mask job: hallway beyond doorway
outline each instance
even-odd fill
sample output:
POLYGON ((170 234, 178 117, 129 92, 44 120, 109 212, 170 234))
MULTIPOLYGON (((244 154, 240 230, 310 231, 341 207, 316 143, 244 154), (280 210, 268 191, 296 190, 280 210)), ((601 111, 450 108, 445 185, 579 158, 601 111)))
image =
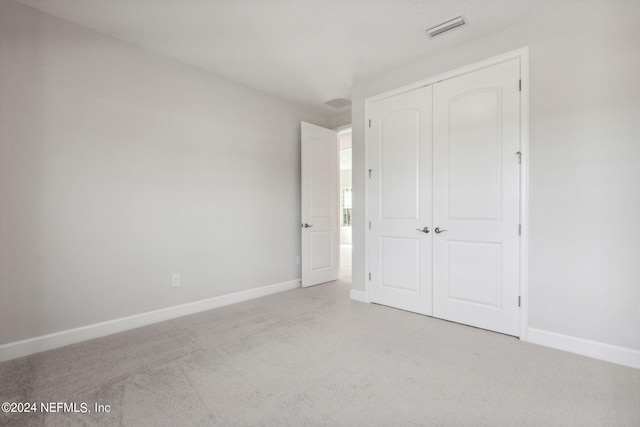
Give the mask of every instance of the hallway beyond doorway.
POLYGON ((340 169, 339 174, 341 222, 340 227, 340 265, 339 278, 350 283, 352 280, 352 183, 352 130, 349 128, 338 132, 339 153, 340 159, 339 158, 340 169))

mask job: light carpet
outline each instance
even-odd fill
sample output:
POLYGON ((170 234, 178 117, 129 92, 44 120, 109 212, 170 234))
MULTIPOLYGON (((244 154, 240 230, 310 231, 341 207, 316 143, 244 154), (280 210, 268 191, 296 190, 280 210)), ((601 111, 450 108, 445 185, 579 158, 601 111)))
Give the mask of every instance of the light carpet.
POLYGON ((60 412, 56 413, 0 414, 1 425, 92 426, 326 426, 533 425, 640 425, 640 370, 620 366, 527 343, 503 335, 381 306, 349 301, 349 284, 340 281, 305 289, 298 289, 125 332, 0 364, 0 402, 41 402, 86 403, 91 413, 60 412), (95 413, 93 404, 109 405, 110 412, 95 413))

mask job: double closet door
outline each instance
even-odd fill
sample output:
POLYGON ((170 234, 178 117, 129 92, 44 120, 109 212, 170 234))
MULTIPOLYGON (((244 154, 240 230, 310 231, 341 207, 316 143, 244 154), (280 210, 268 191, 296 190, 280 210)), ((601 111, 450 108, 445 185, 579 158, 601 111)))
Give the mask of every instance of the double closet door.
POLYGON ((368 198, 368 234, 369 298, 373 302, 516 336, 519 332, 519 231, 520 71, 519 58, 427 86, 371 102, 368 107, 369 121, 367 132, 368 198))

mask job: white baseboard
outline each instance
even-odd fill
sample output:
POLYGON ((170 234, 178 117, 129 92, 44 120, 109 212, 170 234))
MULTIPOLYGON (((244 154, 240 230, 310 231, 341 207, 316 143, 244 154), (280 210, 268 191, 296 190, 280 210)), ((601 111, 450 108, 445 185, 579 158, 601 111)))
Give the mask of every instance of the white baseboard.
POLYGON ((640 369, 640 350, 632 349, 584 339, 561 334, 533 328, 528 328, 526 341, 537 344, 582 355, 609 362, 640 369))
POLYGON ((360 302, 369 303, 366 292, 352 289, 350 292, 350 296, 351 300, 357 301, 360 302))
POLYGON ((0 346, 0 362, 37 353, 96 338, 175 318, 229 305, 300 287, 300 279, 284 282, 251 289, 193 302, 165 308, 72 329, 24 340, 6 344, 0 346))

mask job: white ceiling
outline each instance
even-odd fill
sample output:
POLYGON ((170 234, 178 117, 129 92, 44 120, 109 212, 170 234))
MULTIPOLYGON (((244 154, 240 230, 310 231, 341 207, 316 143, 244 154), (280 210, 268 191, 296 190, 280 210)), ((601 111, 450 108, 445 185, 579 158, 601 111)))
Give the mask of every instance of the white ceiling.
POLYGON ((409 63, 457 44, 461 44, 524 20, 534 14, 549 13, 560 3, 568 3, 574 0, 182 0, 16 0, 21 3, 125 41, 291 101, 320 108, 327 113, 343 112, 321 104, 336 97, 350 98, 353 81, 385 72, 400 64, 409 63), (423 30, 459 15, 464 15, 469 25, 433 39, 425 37, 423 30))

